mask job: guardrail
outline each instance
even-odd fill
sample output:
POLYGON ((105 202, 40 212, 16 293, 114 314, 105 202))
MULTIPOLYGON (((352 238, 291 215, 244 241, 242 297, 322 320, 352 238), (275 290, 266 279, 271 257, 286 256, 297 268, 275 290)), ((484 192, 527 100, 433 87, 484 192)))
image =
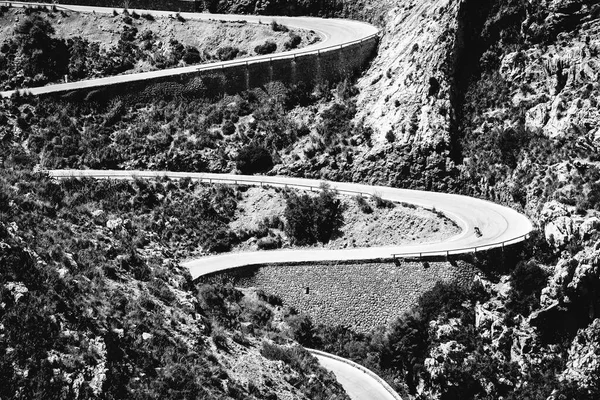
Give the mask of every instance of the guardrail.
POLYGON ((372 371, 353 361, 328 353, 314 349, 307 348, 305 349, 314 355, 318 355, 342 362, 351 366, 365 373, 375 380, 387 391, 397 400, 403 400, 390 385, 376 374, 372 371))
MULTIPOLYGON (((197 176, 188 173, 184 176, 177 176, 178 172, 171 172, 141 173, 137 170, 136 173, 129 175, 99 174, 95 173, 92 177, 81 174, 62 175, 58 176, 53 174, 55 178, 86 177, 116 179, 132 179, 139 178, 154 179, 158 178, 181 179, 189 178, 194 181, 202 182, 212 184, 218 184, 218 183, 239 185, 244 184, 263 187, 297 188, 302 190, 319 191, 323 189, 322 186, 318 186, 306 184, 289 183, 269 182, 244 176, 236 177, 213 177, 201 176, 199 172, 197 176)), ((390 258, 396 259, 401 258, 418 258, 439 256, 442 257, 472 253, 499 248, 503 249, 507 246, 522 242, 530 237, 530 232, 512 239, 503 241, 490 243, 479 246, 474 246, 448 250, 444 250, 416 252, 408 252, 394 253, 390 254, 390 258)), ((373 197, 379 195, 375 191, 371 192, 360 191, 336 188, 336 192, 354 195, 359 195, 363 197, 373 197)), ((429 207, 418 205, 424 209, 431 211, 440 212, 434 207, 429 207)))
MULTIPOLYGON (((299 57, 310 55, 317 55, 318 58, 323 53, 328 53, 373 40, 378 40, 381 34, 381 30, 365 37, 348 42, 316 49, 294 50, 286 51, 272 55, 257 56, 251 57, 252 59, 245 59, 218 62, 217 64, 200 65, 194 68, 187 67, 175 68, 172 75, 184 75, 204 71, 221 70, 238 66, 246 66, 282 60, 293 60, 299 57)), ((81 11, 73 10, 66 5, 52 4, 53 3, 3 2, 11 7, 17 6, 23 8, 54 7, 73 12, 81 13, 81 11)), ((36 88, 19 88, 3 92, 6 96, 14 92, 23 93, 30 93, 30 90, 36 88)), ((75 87, 71 89, 64 89, 60 91, 76 90, 79 88, 75 87)), ((142 81, 148 78, 142 77, 136 80, 142 81)), ((259 22, 251 21, 248 23, 260 24, 260 19, 259 22)), ((98 79, 109 78, 109 76, 105 77, 91 79, 93 80, 98 79)), ((73 84, 84 81, 74 81, 73 84)), ((145 10, 137 10, 142 12, 145 10)))
POLYGON ((364 38, 359 39, 338 45, 333 45, 315 50, 306 50, 290 52, 284 52, 278 53, 272 56, 267 56, 251 60, 236 60, 223 62, 218 65, 206 65, 197 67, 196 71, 202 71, 229 67, 242 66, 247 66, 254 64, 262 63, 267 61, 272 62, 273 60, 290 59, 294 59, 298 56, 315 54, 319 57, 321 53, 325 53, 367 42, 380 36, 380 32, 372 34, 364 38))
POLYGON ((449 250, 441 251, 408 252, 404 253, 393 253, 392 256, 394 259, 399 258, 408 258, 415 257, 421 258, 429 256, 430 257, 438 256, 447 257, 451 255, 457 255, 469 253, 476 253, 479 251, 484 251, 499 248, 503 249, 507 246, 527 240, 530 236, 530 234, 526 234, 507 241, 496 242, 480 246, 474 246, 449 250))

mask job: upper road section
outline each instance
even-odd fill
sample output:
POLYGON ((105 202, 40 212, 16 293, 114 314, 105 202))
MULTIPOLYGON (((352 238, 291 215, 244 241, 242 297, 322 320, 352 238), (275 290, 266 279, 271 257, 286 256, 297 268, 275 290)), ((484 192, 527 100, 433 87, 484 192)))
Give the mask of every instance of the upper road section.
MULTIPOLYGON (((302 54, 318 54, 324 52, 335 51, 341 47, 370 39, 379 34, 379 30, 372 25, 357 21, 337 19, 327 19, 311 17, 291 17, 196 13, 183 13, 179 14, 186 19, 204 20, 243 21, 255 24, 263 23, 268 24, 274 20, 291 28, 309 30, 313 30, 321 36, 321 42, 299 49, 274 54, 255 56, 228 61, 181 67, 141 73, 128 74, 32 88, 20 89, 34 95, 58 93, 85 88, 95 88, 122 83, 149 80, 164 77, 170 77, 192 73, 198 71, 217 70, 245 63, 249 64, 260 63, 276 59, 289 58, 302 54)), ((60 8, 78 12, 112 14, 115 8, 68 5, 60 4, 60 8)), ((133 9, 127 9, 131 12, 148 13, 158 17, 172 16, 174 12, 133 9)), ((13 7, 20 7, 42 5, 50 6, 52 4, 11 2, 13 7)), ((5 97, 12 96, 14 90, 0 92, 0 96, 5 97)))
POLYGON ((396 202, 404 202, 440 212, 457 223, 462 230, 460 234, 440 242, 409 245, 331 250, 312 249, 264 251, 225 254, 198 258, 181 264, 188 267, 193 278, 203 275, 228 269, 252 265, 293 262, 348 261, 387 259, 395 257, 445 256, 503 247, 524 240, 534 228, 527 217, 509 208, 487 201, 466 196, 341 182, 327 182, 316 180, 275 176, 253 176, 201 173, 144 171, 86 170, 54 170, 48 172, 55 177, 84 177, 122 179, 168 177, 172 179, 188 178, 205 182, 262 186, 263 185, 297 188, 308 190, 320 190, 321 184, 326 183, 331 188, 343 193, 367 196, 377 195, 384 199, 396 202))

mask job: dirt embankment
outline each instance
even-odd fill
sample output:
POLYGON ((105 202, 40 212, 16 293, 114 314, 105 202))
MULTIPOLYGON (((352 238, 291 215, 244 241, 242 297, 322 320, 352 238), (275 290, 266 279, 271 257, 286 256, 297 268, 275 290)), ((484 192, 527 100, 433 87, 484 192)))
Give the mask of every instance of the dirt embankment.
MULTIPOLYGON (((339 195, 344 211, 343 215, 344 223, 338 235, 327 244, 317 246, 332 249, 339 249, 353 247, 364 247, 411 244, 440 241, 459 233, 460 229, 453 221, 430 211, 397 204, 390 208, 378 208, 372 199, 365 200, 371 207, 372 213, 364 213, 355 198, 349 196, 339 195)), ((284 213, 286 206, 285 195, 283 191, 274 189, 250 188, 245 192, 243 199, 239 201, 234 220, 230 225, 233 231, 260 231, 261 226, 268 225, 265 220, 281 219, 280 228, 285 221, 284 213)), ((293 247, 282 229, 270 228, 269 234, 273 236, 280 235, 284 247, 293 247)), ((257 238, 253 236, 239 246, 236 250, 257 250, 257 238)))
POLYGON ((17 8, 4 8, 0 15, 0 45, 15 37, 15 29, 26 19, 36 15, 48 20, 54 29, 54 38, 66 40, 80 38, 100 46, 100 54, 107 53, 110 57, 111 49, 117 49, 123 40, 137 44, 141 51, 137 56, 138 61, 134 68, 125 72, 129 73, 160 69, 154 61, 169 57, 176 49, 177 43, 185 48, 191 47, 198 50, 200 55, 191 62, 180 60, 181 65, 200 63, 232 58, 255 55, 256 47, 272 41, 276 46, 274 52, 281 52, 291 48, 300 48, 317 42, 321 38, 315 32, 288 28, 279 24, 275 30, 272 25, 273 19, 266 17, 261 25, 249 24, 244 22, 202 21, 182 18, 177 12, 168 17, 153 16, 131 12, 109 15, 94 13, 83 13, 61 10, 43 9, 35 11, 17 8), (235 53, 220 54, 218 50, 230 47, 237 49, 235 53))

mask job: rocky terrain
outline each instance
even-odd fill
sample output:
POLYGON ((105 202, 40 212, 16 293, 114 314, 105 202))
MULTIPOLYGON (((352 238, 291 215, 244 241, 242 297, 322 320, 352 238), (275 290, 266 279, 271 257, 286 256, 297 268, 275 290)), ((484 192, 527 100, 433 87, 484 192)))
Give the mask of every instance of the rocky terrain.
MULTIPOLYGON (((310 9, 313 14, 356 17, 378 23, 384 31, 378 54, 361 78, 313 88, 285 88, 281 83, 215 103, 176 99, 158 100, 152 104, 126 105, 115 102, 105 107, 37 103, 27 98, 2 103, 2 160, 7 169, 26 170, 39 166, 159 168, 284 174, 461 193, 509 205, 528 214, 539 229, 528 243, 503 254, 492 252, 464 260, 480 271, 472 286, 434 285, 413 302, 413 308, 386 325, 359 334, 346 326, 314 325, 309 316, 288 312, 286 333, 298 342, 349 357, 376 371, 407 398, 458 399, 493 398, 516 399, 597 399, 600 395, 598 355, 600 213, 597 54, 600 38, 600 6, 594 0, 444 0, 415 0, 398 4, 370 1, 318 2, 203 2, 214 10, 255 12, 310 9)), ((16 320, 5 317, 24 312, 19 307, 39 308, 29 293, 40 282, 13 275, 4 278, 3 302, 12 308, 4 313, 2 350, 14 357, 2 365, 14 388, 24 384, 24 370, 44 383, 55 361, 46 342, 35 348, 39 357, 19 352, 16 320), (27 363, 40 360, 36 370, 27 363)), ((213 319, 239 309, 233 289, 215 285, 213 319)), ((35 206, 53 220, 53 190, 47 189, 39 201, 32 195, 19 197, 21 214, 35 206)), ((81 335, 82 347, 97 355, 89 368, 104 368, 100 335, 81 335)), ((60 270, 57 260, 74 270, 66 254, 41 251, 48 246, 42 241, 30 254, 42 253, 49 270, 60 270)), ((148 382, 147 372, 159 367, 159 377, 167 377, 169 362, 120 373, 148 382)), ((248 364, 218 363, 237 373, 258 360, 256 349, 243 358, 248 364)), ((42 316, 25 325, 23 333, 39 325, 55 333, 55 321, 42 316)), ((220 324, 216 342, 233 340, 236 328, 220 324)), ((127 252, 106 247, 107 254, 129 255, 119 266, 123 268, 138 268, 127 252)), ((78 307, 74 315, 88 316, 106 302, 78 307)), ((19 230, 34 229, 36 218, 16 224, 19 230)), ((14 211, 6 216, 7 233, 20 214, 14 211)), ((124 314, 117 314, 116 320, 97 330, 117 328, 124 314)), ((143 343, 145 330, 139 329, 130 343, 143 343)), ((91 281, 98 280, 100 266, 84 275, 91 281)), ((289 360, 267 344, 265 354, 289 360)), ((113 373, 122 364, 108 357, 113 373)), ((178 235, 197 232, 193 227, 183 227, 178 235)), ((60 367, 69 372, 78 368, 67 363, 60 367)), ((3 214, 10 210, 10 198, 4 202, 3 214)), ((73 250, 86 256, 88 246, 73 250)), ((384 322, 375 312, 369 321, 384 322)), ((139 202, 152 201, 153 197, 139 196, 139 202)), ((89 282, 76 274, 77 285, 89 282)), ((212 380, 220 377, 215 363, 212 380)), ((265 371, 276 367, 265 361, 265 371)), ((151 313, 146 301, 139 306, 151 313)), ((163 239, 167 248, 176 242, 163 239)), ((52 290, 63 287, 60 279, 52 290)), ((228 236, 216 236, 218 244, 228 236)), ((92 391, 98 381, 90 379, 92 391)))

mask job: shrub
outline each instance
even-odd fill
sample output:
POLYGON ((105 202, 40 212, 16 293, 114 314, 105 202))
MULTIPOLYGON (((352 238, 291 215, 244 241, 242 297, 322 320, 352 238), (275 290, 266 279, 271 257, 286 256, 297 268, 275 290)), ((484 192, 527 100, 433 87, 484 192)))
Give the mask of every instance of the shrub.
POLYGON ((276 51, 277 47, 276 43, 271 41, 266 41, 264 44, 256 46, 254 50, 257 54, 262 55, 274 53, 276 51))
POLYGON ((219 48, 217 51, 216 55, 219 60, 224 61, 228 61, 233 59, 236 58, 240 51, 238 48, 230 46, 224 46, 226 47, 219 48))
POLYGON ((261 326, 267 326, 271 320, 273 316, 273 312, 268 308, 261 304, 255 304, 249 311, 250 322, 256 325, 261 326))
POLYGON ((360 209, 363 213, 368 214, 372 213, 373 211, 372 207, 370 205, 362 195, 359 194, 355 196, 356 201, 360 209))
POLYGON ((385 136, 386 140, 390 143, 393 143, 395 140, 396 139, 395 135, 391 129, 387 131, 385 136))
POLYGON ((374 201, 377 208, 394 208, 395 206, 393 202, 382 198, 379 194, 375 194, 372 196, 374 201))
POLYGON ((519 262, 515 268, 511 273, 511 281, 512 285, 506 307, 510 314, 517 313, 523 315, 529 315, 533 310, 539 306, 539 298, 542 290, 546 283, 546 274, 534 261, 528 262, 519 262))
POLYGON ((184 55, 183 56, 183 60, 188 64, 194 64, 198 63, 202 61, 202 58, 198 49, 192 46, 186 46, 184 55))
POLYGON ((268 236, 269 237, 264 237, 258 240, 257 243, 257 247, 261 250, 270 250, 280 248, 282 244, 281 239, 280 237, 276 237, 268 236))
POLYGON ((264 291, 259 289, 256 293, 258 298, 262 301, 264 301, 273 306, 282 306, 283 302, 281 298, 275 295, 270 294, 266 294, 264 291))
POLYGON ((273 31, 278 32, 288 32, 289 30, 290 29, 286 26, 282 24, 277 23, 274 19, 271 23, 271 27, 273 31))
POLYGON ((211 335, 212 339, 214 343, 217 348, 226 351, 228 351, 228 345, 226 336, 225 336, 221 330, 214 330, 211 335))
POLYGON ((288 194, 286 201, 286 207, 284 214, 287 222, 285 228, 286 232, 293 242, 300 245, 313 244, 318 241, 324 243, 328 242, 339 230, 343 223, 343 218, 342 214, 343 210, 340 200, 336 198, 336 193, 324 186, 318 197, 312 197, 306 194, 300 195, 293 193, 288 194))
POLYGON ((205 240, 204 245, 205 249, 211 252, 225 252, 230 251, 233 245, 237 242, 237 238, 235 234, 225 228, 220 228, 215 231, 205 240))
POLYGON ((297 48, 300 44, 302 40, 302 38, 298 35, 292 32, 291 34, 290 32, 290 36, 289 40, 284 43, 284 46, 286 50, 291 50, 297 48))
POLYGON ((251 344, 250 340, 244 336, 239 332, 236 331, 233 335, 232 338, 233 341, 245 347, 249 347, 251 344))
POLYGON ((278 361, 282 361, 287 364, 292 364, 294 357, 294 355, 291 349, 264 341, 262 345, 260 352, 262 356, 270 360, 278 361))
POLYGON ((253 174, 270 171, 274 164, 270 152, 265 147, 255 144, 250 144, 239 151, 236 164, 242 174, 253 174))
POLYGON ((235 133, 236 129, 236 127, 234 123, 230 120, 228 120, 224 122, 221 129, 224 136, 229 136, 235 133))
POLYGON ((145 19, 149 21, 154 21, 155 19, 153 15, 148 13, 144 13, 140 16, 145 19))

